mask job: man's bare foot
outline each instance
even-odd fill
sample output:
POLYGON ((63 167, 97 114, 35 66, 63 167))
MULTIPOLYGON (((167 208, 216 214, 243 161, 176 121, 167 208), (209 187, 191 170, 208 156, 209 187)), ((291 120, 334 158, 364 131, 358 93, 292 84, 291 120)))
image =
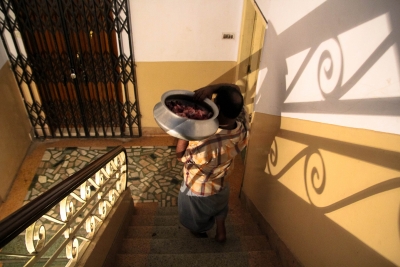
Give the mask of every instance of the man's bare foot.
POLYGON ((222 243, 226 241, 226 235, 225 222, 225 218, 223 219, 216 219, 216 222, 217 226, 215 240, 221 243, 222 243))

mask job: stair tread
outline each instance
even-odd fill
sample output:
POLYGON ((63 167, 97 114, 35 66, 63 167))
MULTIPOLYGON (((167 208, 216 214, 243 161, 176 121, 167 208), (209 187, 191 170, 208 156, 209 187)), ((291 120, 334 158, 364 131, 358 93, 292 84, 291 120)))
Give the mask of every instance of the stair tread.
POLYGON ((116 260, 116 266, 123 267, 134 266, 139 267, 143 266, 162 267, 166 267, 170 266, 176 267, 183 266, 200 267, 217 266, 242 267, 246 266, 253 267, 277 267, 281 266, 276 254, 272 250, 266 251, 236 252, 230 252, 218 253, 217 257, 215 253, 198 253, 194 255, 185 253, 179 254, 118 254, 116 260))
POLYGON ((137 203, 129 225, 127 233, 116 256, 115 266, 125 267, 132 266, 139 266, 163 267, 172 266, 176 267, 183 266, 199 266, 203 267, 212 266, 240 266, 259 267, 282 266, 277 254, 273 251, 265 235, 263 235, 258 225, 249 212, 241 205, 235 202, 230 208, 226 221, 227 235, 227 241, 222 244, 215 241, 215 225, 208 233, 209 238, 196 238, 184 227, 179 223, 178 207, 161 207, 156 203, 137 203))
MULTIPOLYGON (((155 226, 129 226, 125 237, 130 238, 188 238, 193 237, 189 230, 184 227, 180 225, 167 226, 165 225, 157 225, 155 226)), ((227 237, 236 236, 247 236, 262 235, 262 232, 256 224, 226 224, 227 237)), ((212 237, 215 236, 216 228, 215 225, 211 230, 207 232, 211 238, 212 237)))
MULTIPOLYGON (((139 203, 135 204, 134 214, 137 215, 155 215, 160 216, 169 215, 173 215, 178 213, 178 207, 176 206, 164 207, 159 207, 157 203, 139 203)), ((240 205, 232 205, 231 207, 230 205, 229 213, 245 213, 249 214, 249 213, 245 208, 240 205)))
MULTIPOLYGON (((153 225, 166 226, 172 226, 179 225, 179 217, 177 213, 172 215, 134 215, 131 217, 130 226, 149 226, 153 225)), ((249 213, 241 213, 235 214, 229 213, 226 220, 226 224, 255 224, 255 221, 249 213)))
POLYGON ((232 252, 255 251, 263 251, 272 249, 266 237, 262 235, 257 236, 245 236, 228 238, 226 242, 222 244, 215 241, 214 238, 189 238, 185 239, 181 238, 160 238, 156 239, 144 238, 125 238, 122 243, 119 253, 132 254, 152 253, 156 254, 195 253, 209 253, 232 252))
POLYGON ((134 206, 134 214, 141 215, 148 215, 155 214, 159 208, 160 208, 158 203, 156 202, 152 202, 150 203, 135 203, 134 206))

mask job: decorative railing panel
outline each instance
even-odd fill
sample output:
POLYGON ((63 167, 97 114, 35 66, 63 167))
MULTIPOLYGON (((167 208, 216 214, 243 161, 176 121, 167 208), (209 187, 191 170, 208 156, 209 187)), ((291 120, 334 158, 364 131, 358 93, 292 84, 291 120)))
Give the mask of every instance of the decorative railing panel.
POLYGON ((127 180, 127 161, 125 149, 121 147, 117 147, 91 164, 55 186, 0 222, 0 230, 1 243, 0 261, 5 266, 15 264, 22 266, 73 266, 77 261, 89 244, 123 192, 126 188, 127 180))

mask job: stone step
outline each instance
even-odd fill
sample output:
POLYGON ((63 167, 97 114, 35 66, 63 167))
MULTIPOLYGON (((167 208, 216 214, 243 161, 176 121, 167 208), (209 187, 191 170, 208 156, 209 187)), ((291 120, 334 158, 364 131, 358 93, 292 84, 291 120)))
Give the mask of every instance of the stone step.
POLYGON ((245 266, 252 267, 280 267, 281 265, 276 255, 273 251, 269 250, 267 251, 232 252, 219 253, 218 255, 211 253, 183 254, 118 254, 116 260, 116 266, 121 267, 128 267, 132 266, 139 267, 179 267, 183 266, 198 267, 245 267, 245 266))
POLYGON ((258 236, 245 236, 228 238, 225 243, 219 243, 212 238, 189 238, 185 239, 181 238, 158 239, 140 238, 125 238, 122 242, 119 252, 121 254, 144 254, 148 253, 155 254, 183 254, 212 253, 240 252, 251 251, 265 251, 271 249, 269 244, 265 236, 260 235, 258 236))
MULTIPOLYGON (((179 220, 178 214, 176 213, 173 215, 166 215, 168 214, 160 215, 133 215, 130 222, 130 226, 150 226, 154 225, 159 226, 176 226, 180 225, 179 220)), ((236 223, 237 224, 255 224, 254 220, 249 213, 229 213, 226 220, 226 224, 236 223)))
MULTIPOLYGON (((189 230, 184 227, 180 225, 169 226, 161 225, 157 226, 130 226, 125 237, 128 238, 185 238, 189 238, 193 237, 189 230)), ((262 235, 262 232, 256 224, 226 224, 227 238, 238 236, 249 236, 262 235)), ((216 232, 216 227, 214 226, 211 230, 207 232, 210 237, 214 237, 216 232)))
POLYGON ((149 203, 135 203, 134 206, 134 215, 154 215, 157 211, 159 207, 159 204, 156 202, 151 202, 149 203))
POLYGON ((248 211, 238 204, 231 205, 226 222, 227 234, 227 241, 221 244, 215 241, 215 226, 208 233, 209 238, 196 238, 184 227, 179 223, 178 207, 161 207, 156 203, 136 203, 134 214, 131 219, 129 228, 116 257, 116 266, 150 266, 161 267, 172 266, 176 267, 185 266, 230 266, 246 266, 257 267, 282 266, 276 254, 271 248, 266 236, 262 232, 248 211))
MULTIPOLYGON (((158 203, 135 203, 134 215, 154 215, 161 216, 170 215, 174 215, 178 214, 178 208, 177 206, 171 207, 159 207, 158 203)), ((245 208, 237 205, 232 205, 229 210, 229 214, 244 214, 248 213, 245 208)))

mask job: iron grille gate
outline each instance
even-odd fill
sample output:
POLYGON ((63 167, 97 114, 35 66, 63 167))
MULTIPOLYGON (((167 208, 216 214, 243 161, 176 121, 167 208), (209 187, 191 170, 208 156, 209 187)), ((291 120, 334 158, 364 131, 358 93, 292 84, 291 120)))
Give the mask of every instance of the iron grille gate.
POLYGON ((0 33, 31 122, 37 137, 106 137, 141 136, 140 117, 132 43, 128 0, 0 0, 0 33))

